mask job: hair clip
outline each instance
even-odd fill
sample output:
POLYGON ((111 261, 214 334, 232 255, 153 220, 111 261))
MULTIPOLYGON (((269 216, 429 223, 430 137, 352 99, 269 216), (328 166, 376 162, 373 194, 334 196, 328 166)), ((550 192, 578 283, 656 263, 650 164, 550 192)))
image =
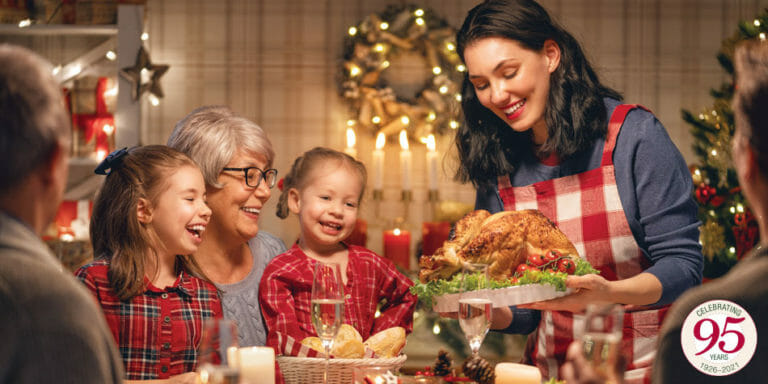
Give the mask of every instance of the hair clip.
POLYGON ((112 152, 95 168, 94 173, 101 175, 108 175, 114 170, 122 164, 122 158, 128 154, 127 146, 123 148, 112 152))
POLYGON ((284 188, 284 178, 280 178, 277 183, 277 185, 278 189, 282 192, 284 188))

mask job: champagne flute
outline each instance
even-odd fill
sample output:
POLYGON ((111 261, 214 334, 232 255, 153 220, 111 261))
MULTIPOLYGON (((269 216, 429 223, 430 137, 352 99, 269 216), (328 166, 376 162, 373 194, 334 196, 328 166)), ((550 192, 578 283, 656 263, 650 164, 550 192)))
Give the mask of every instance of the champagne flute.
POLYGON ((616 382, 613 372, 618 363, 620 354, 624 315, 623 306, 616 304, 588 304, 586 311, 583 337, 583 353, 598 375, 611 382, 616 382))
POLYGON ((344 311, 344 301, 343 284, 340 266, 339 264, 328 264, 316 262, 315 266, 311 296, 311 309, 312 321, 317 334, 321 340, 325 351, 325 363, 324 378, 323 382, 327 384, 330 351, 331 351, 333 340, 342 324, 344 311))
POLYGON ((238 340, 236 324, 232 320, 222 319, 206 319, 203 324, 200 346, 198 352, 198 366, 197 370, 198 382, 204 384, 238 384, 240 377, 238 359, 238 340))
POLYGON ((459 315, 458 313, 459 324, 467 339, 473 356, 477 356, 481 345, 490 327, 492 311, 492 303, 487 294, 487 289, 489 289, 489 281, 487 265, 470 263, 465 265, 463 271, 459 299, 459 315))

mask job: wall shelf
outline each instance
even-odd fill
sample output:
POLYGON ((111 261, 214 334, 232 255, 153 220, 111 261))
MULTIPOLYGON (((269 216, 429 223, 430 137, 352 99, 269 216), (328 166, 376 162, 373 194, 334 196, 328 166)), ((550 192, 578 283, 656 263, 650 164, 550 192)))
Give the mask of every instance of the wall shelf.
MULTIPOLYGON (((0 24, 0 42, 6 41, 27 46, 60 66, 59 71, 56 76, 63 84, 67 84, 77 77, 105 71, 115 75, 122 68, 134 65, 139 50, 142 45, 141 36, 143 25, 144 6, 131 4, 119 4, 117 8, 117 24, 98 25, 46 24, 35 24, 22 28, 15 24, 0 24), (106 66, 97 64, 108 50, 113 50, 117 56, 115 61, 106 66), (74 59, 65 55, 75 51, 78 55, 74 59), (58 62, 51 57, 58 57, 58 62), (78 69, 70 71, 70 67, 78 69), (69 44, 62 44, 65 40, 69 44)), ((138 145, 140 141, 141 106, 139 101, 132 98, 130 82, 117 75, 118 85, 117 105, 114 113, 116 130, 114 135, 114 144, 116 148, 138 145)), ((93 170, 99 162, 91 157, 73 157, 69 160, 69 178, 65 195, 66 200, 90 199, 104 178, 94 175, 93 170)))
POLYGON ((42 24, 31 25, 27 27, 21 28, 16 25, 10 24, 0 24, 0 35, 18 35, 49 36, 76 35, 81 36, 85 35, 102 36, 116 36, 118 33, 118 25, 64 25, 42 24))

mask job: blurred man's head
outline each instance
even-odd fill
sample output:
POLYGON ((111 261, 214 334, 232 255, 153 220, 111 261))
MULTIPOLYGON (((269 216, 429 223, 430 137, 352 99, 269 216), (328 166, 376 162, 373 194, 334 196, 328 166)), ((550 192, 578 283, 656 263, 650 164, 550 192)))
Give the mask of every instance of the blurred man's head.
POLYGON ((738 166, 738 159, 746 148, 752 155, 756 163, 756 172, 760 173, 764 179, 768 180, 768 44, 754 41, 738 46, 735 54, 736 86, 733 105, 735 114, 736 128, 734 139, 734 163, 738 166))
POLYGON ((44 226, 53 218, 66 185, 68 150, 71 138, 70 120, 65 108, 60 87, 53 77, 50 64, 29 50, 3 43, 0 47, 0 195, 1 209, 6 211, 13 210, 13 200, 17 199, 18 191, 31 183, 41 189, 38 199, 41 205, 34 214, 46 223, 28 223, 37 229, 40 225, 44 226))

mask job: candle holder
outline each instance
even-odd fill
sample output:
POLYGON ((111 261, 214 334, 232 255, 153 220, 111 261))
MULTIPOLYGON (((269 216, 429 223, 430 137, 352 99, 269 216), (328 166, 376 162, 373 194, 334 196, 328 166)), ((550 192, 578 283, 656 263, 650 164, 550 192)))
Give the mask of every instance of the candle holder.
POLYGON ((381 224, 381 206, 383 199, 383 191, 380 189, 373 189, 372 194, 374 214, 374 222, 381 224))
POLYGON ((410 190, 403 190, 401 193, 401 200, 403 207, 402 218, 404 222, 409 222, 410 204, 413 200, 412 191, 410 190))

